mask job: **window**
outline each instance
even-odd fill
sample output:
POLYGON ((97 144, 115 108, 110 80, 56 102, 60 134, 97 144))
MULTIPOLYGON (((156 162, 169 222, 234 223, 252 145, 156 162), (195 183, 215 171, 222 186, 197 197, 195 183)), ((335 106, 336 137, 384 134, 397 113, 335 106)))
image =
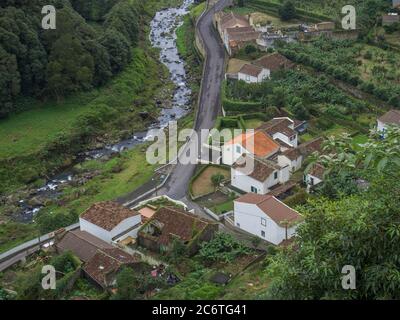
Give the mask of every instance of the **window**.
POLYGON ((261 236, 265 238, 265 231, 261 231, 261 236))
POLYGON ((237 227, 241 228, 240 227, 240 223, 236 223, 237 227))
POLYGON ((261 218, 261 224, 262 226, 266 226, 267 221, 266 220, 265 218, 261 218))
POLYGON ((237 146, 236 147, 236 151, 237 153, 241 153, 241 146, 239 145, 237 146))
POLYGON ((246 75, 246 81, 250 81, 250 76, 248 75, 246 75))
POLYGON ((290 141, 291 141, 295 140, 296 136, 295 135, 291 137, 290 136, 290 141))
POLYGON ((258 189, 256 187, 252 186, 251 187, 251 192, 256 193, 258 193, 258 189))
POLYGON ((313 187, 314 183, 314 178, 310 177, 310 185, 312 185, 313 187))
POLYGON ((278 177, 278 172, 274 172, 274 179, 276 180, 278 177))

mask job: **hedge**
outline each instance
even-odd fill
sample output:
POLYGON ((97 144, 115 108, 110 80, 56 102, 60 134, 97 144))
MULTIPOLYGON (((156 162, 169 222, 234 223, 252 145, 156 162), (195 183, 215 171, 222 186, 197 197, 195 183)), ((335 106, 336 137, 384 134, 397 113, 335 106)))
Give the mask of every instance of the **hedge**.
POLYGON ((237 101, 229 99, 226 96, 226 81, 223 81, 221 88, 221 94, 222 106, 227 113, 231 112, 238 113, 247 113, 253 111, 258 112, 263 110, 263 105, 261 102, 245 101, 237 101))
MULTIPOLYGON (((267 12, 279 16, 279 10, 283 5, 283 4, 266 1, 260 0, 248 0, 247 4, 246 5, 251 7, 255 7, 257 9, 261 11, 267 12)), ((320 14, 314 12, 310 12, 306 10, 298 8, 296 8, 296 13, 299 18, 301 18, 306 19, 312 22, 329 21, 333 19, 331 17, 320 14)))

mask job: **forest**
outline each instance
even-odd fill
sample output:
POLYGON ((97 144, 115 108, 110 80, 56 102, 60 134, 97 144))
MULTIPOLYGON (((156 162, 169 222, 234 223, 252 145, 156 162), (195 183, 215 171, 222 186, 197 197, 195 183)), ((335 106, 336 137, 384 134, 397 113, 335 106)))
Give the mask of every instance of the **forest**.
POLYGON ((18 109, 16 101, 20 96, 28 96, 43 100, 52 99, 60 99, 71 93, 98 87, 104 84, 114 75, 120 72, 132 59, 131 49, 138 43, 140 14, 142 9, 140 3, 126 0, 108 0, 96 1, 74 0, 8 0, 1 3, 0 21, 0 118, 4 118, 18 109), (44 30, 41 26, 42 15, 41 10, 44 5, 53 5, 56 9, 56 30, 44 30))

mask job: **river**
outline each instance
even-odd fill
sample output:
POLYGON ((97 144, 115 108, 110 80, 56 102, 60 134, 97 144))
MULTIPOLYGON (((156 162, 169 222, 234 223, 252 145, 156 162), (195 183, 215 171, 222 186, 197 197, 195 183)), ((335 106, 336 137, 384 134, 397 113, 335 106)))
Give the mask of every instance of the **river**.
MULTIPOLYGON (((175 89, 171 107, 162 109, 157 121, 151 125, 150 129, 157 127, 162 128, 168 125, 169 121, 183 117, 190 112, 191 90, 188 85, 184 66, 184 62, 178 53, 176 42, 176 29, 183 24, 183 18, 189 11, 190 6, 193 4, 194 0, 184 0, 182 5, 177 8, 168 8, 157 12, 151 22, 150 41, 152 46, 160 50, 160 61, 168 68, 171 81, 175 84, 175 89)), ((19 211, 12 215, 13 219, 19 222, 28 223, 32 222, 43 206, 39 204, 33 206, 30 200, 34 198, 56 198, 62 193, 61 188, 74 182, 76 177, 73 167, 71 167, 52 177, 41 187, 37 189, 27 198, 18 202, 19 211)), ((76 157, 82 161, 80 162, 94 159, 99 159, 111 156, 133 148, 138 145, 151 138, 147 135, 147 131, 134 133, 131 137, 100 149, 88 151, 81 154, 76 157)))

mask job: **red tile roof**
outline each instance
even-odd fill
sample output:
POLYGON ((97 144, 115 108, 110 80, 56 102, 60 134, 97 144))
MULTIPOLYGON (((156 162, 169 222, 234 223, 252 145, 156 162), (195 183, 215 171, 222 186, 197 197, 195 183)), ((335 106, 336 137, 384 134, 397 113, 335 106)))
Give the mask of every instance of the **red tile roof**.
POLYGON ((301 220, 301 217, 299 213, 286 205, 274 197, 270 195, 261 195, 253 193, 248 193, 233 201, 245 203, 254 204, 276 223, 282 227, 285 227, 287 221, 290 224, 301 220))
POLYGON ((325 169, 321 164, 317 163, 310 168, 309 174, 320 179, 321 180, 323 180, 323 176, 325 171, 325 169))
MULTIPOLYGON (((207 226, 215 223, 201 218, 181 209, 169 207, 161 207, 153 216, 148 223, 152 223, 160 229, 160 234, 156 236, 158 244, 168 245, 172 241, 172 237, 176 235, 180 239, 185 242, 189 241, 195 237, 195 236, 204 231, 207 226)), ((145 231, 139 231, 140 233, 145 231)))
POLYGON ((137 210, 132 210, 121 205, 115 202, 107 201, 103 202, 95 203, 82 214, 81 218, 94 224, 108 231, 110 231, 114 228, 125 219, 141 214, 136 211, 137 210))
POLYGON ((386 124, 400 124, 400 110, 390 110, 378 119, 380 121, 386 124))
POLYGON ((122 266, 127 265, 131 265, 140 262, 140 255, 131 255, 122 250, 118 248, 114 248, 112 249, 108 249, 98 250, 94 256, 87 262, 83 268, 83 271, 89 275, 96 282, 103 287, 108 287, 113 279, 109 276, 114 276, 118 272, 122 266))
POLYGON ((66 232, 61 238, 56 240, 55 246, 60 252, 71 251, 81 260, 85 262, 89 260, 94 256, 98 249, 111 249, 115 247, 85 231, 77 230, 66 232))
POLYGON ((234 28, 230 28, 226 29, 226 32, 228 36, 229 41, 246 41, 257 40, 259 37, 261 33, 256 31, 251 27, 238 27, 234 28))
POLYGON ((272 173, 279 170, 280 168, 278 165, 271 161, 254 158, 254 166, 251 172, 246 171, 249 169, 246 166, 246 159, 251 157, 240 157, 232 166, 232 168, 239 171, 260 182, 264 182, 272 173))
POLYGON ((220 15, 220 19, 221 29, 223 30, 227 28, 230 28, 236 25, 240 25, 244 27, 249 27, 250 25, 246 18, 242 16, 232 12, 228 12, 230 13, 223 13, 220 15))
POLYGON ((227 142, 227 144, 239 144, 245 148, 248 151, 258 157, 268 157, 273 154, 279 151, 279 145, 272 139, 268 135, 261 131, 256 131, 252 133, 243 133, 237 136, 232 140, 227 142))
POLYGON ((299 158, 301 156, 305 157, 308 156, 315 151, 319 151, 321 149, 321 145, 323 141, 323 138, 316 138, 316 139, 306 142, 298 146, 298 148, 294 148, 287 150, 282 154, 291 160, 295 160, 299 158))
POLYGON ((272 136, 278 132, 283 134, 289 137, 293 136, 297 134, 294 130, 289 127, 295 123, 288 118, 284 117, 282 118, 275 118, 262 125, 258 128, 256 129, 265 131, 268 135, 272 136))
POLYGON ((249 75, 254 77, 258 77, 259 75, 263 70, 262 68, 251 64, 246 64, 244 65, 243 65, 239 72, 240 73, 249 75))
POLYGON ((289 69, 293 67, 294 65, 295 64, 284 56, 278 53, 273 53, 269 55, 266 55, 254 61, 253 64, 254 64, 263 68, 270 69, 268 70, 275 71, 281 69, 289 69))

